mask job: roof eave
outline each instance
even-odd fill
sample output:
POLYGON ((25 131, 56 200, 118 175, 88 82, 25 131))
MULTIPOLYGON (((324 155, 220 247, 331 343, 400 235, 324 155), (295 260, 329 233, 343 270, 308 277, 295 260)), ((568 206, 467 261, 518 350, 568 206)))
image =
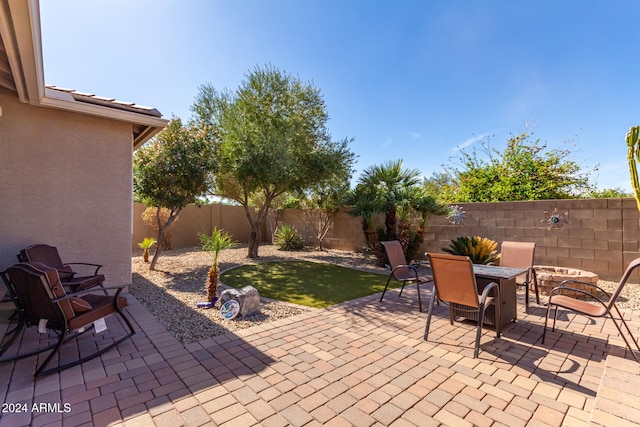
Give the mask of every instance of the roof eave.
POLYGON ((115 120, 128 122, 142 127, 142 131, 134 133, 133 149, 137 148, 159 132, 167 125, 169 121, 165 119, 148 115, 106 107, 94 104, 85 103, 76 101, 70 94, 50 89, 45 89, 45 96, 40 99, 40 105, 46 107, 61 109, 115 120))
POLYGON ((20 101, 35 106, 54 108, 122 121, 133 124, 133 149, 137 148, 164 128, 168 124, 168 120, 155 116, 78 101, 68 94, 62 93, 46 88, 44 82, 44 71, 42 54, 39 0, 0 0, 0 33, 7 55, 17 94, 20 101))
POLYGON ((39 0, 0 0, 0 31, 15 84, 15 89, 21 102, 38 105, 40 99, 44 94, 44 78, 42 57, 39 0))

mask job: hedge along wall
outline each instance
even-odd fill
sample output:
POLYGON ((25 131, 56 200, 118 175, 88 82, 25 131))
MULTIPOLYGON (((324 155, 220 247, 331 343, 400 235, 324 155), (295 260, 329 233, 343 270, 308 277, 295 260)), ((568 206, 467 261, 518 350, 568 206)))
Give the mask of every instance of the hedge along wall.
MULTIPOLYGON (((464 224, 451 226, 444 217, 432 217, 428 222, 422 251, 442 252, 441 248, 447 247, 452 239, 465 235, 479 235, 501 242, 507 240, 536 242, 535 264, 578 268, 594 272, 604 279, 619 280, 629 262, 640 256, 640 216, 634 198, 618 199, 563 200, 460 204, 466 212, 464 224), (561 214, 568 213, 568 223, 561 228, 548 229, 545 212, 552 213, 555 209, 561 214)), ((249 228, 242 207, 215 205, 201 207, 189 206, 181 214, 174 230, 173 248, 197 245, 197 231, 204 231, 210 233, 213 226, 225 229, 238 241, 247 242, 249 237, 249 228)), ((360 218, 350 216, 345 208, 338 213, 335 223, 323 242, 325 248, 344 250, 363 250, 364 241, 360 218)), ((307 243, 313 242, 313 235, 300 211, 294 210, 283 210, 278 217, 278 223, 294 224, 304 236, 307 243)), ((134 229, 133 248, 145 237, 154 235, 149 230, 141 231, 145 226, 139 218, 145 207, 136 204, 134 211, 134 229)), ((270 241, 271 234, 266 223, 263 232, 263 240, 270 241)), ((384 221, 381 215, 376 221, 381 227, 384 221)))

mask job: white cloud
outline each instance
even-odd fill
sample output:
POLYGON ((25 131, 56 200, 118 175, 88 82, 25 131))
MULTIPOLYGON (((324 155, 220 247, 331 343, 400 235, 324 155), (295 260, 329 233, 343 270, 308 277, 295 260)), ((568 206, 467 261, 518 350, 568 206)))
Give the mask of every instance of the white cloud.
POLYGON ((417 139, 421 137, 422 136, 421 134, 417 132, 409 131, 408 133, 412 138, 417 139))
POLYGON ((451 151, 453 153, 457 152, 472 145, 477 142, 482 140, 487 137, 493 135, 495 132, 495 130, 491 130, 493 131, 486 132, 479 135, 475 135, 452 148, 451 151))

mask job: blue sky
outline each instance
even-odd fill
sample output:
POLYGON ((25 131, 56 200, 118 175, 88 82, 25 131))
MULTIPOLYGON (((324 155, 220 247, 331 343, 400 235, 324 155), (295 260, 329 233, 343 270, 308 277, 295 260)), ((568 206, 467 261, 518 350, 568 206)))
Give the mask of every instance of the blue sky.
POLYGON ((334 139, 354 138, 351 148, 358 156, 356 179, 363 168, 401 157, 407 167, 419 169, 426 177, 441 171, 460 146, 472 150, 478 137, 493 135, 492 145, 501 150, 508 136, 532 126, 535 136, 552 147, 566 148, 586 170, 599 164, 596 180, 599 187, 631 190, 624 137, 630 126, 640 124, 640 33, 637 29, 640 1, 536 1, 284 0, 121 0, 99 1, 75 0, 40 0, 46 83, 155 107, 166 117, 190 118, 190 108, 201 84, 209 82, 218 89, 235 89, 253 67, 271 64, 320 88, 330 114, 329 128, 334 139))

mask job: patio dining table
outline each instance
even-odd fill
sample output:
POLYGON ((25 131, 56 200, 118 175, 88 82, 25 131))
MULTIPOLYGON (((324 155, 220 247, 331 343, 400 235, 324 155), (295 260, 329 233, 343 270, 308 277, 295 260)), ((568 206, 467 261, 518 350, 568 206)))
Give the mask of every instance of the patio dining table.
MULTIPOLYGON (((516 277, 526 273, 527 269, 506 267, 487 265, 474 264, 473 267, 479 294, 481 293, 485 286, 492 282, 496 282, 499 288, 501 299, 500 322, 502 329, 508 324, 517 320, 516 299, 516 277)), ((466 309, 464 305, 452 304, 453 309, 456 316, 463 317, 467 319, 477 321, 478 313, 466 309)), ((485 323, 491 324, 495 325, 494 316, 494 308, 490 306, 485 313, 485 323)))

